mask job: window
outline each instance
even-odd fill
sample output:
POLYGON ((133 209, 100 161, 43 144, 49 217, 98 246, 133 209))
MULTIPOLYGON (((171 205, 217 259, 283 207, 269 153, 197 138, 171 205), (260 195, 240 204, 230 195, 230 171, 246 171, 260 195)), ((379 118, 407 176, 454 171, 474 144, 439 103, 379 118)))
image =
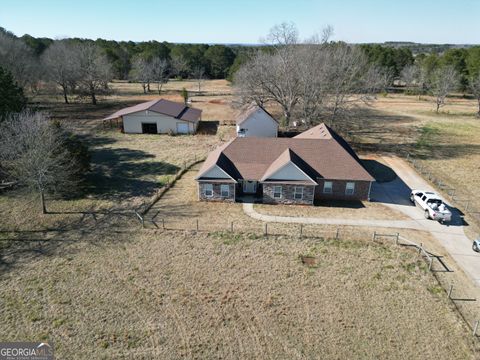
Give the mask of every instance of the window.
POLYGON ((212 197, 213 195, 213 185, 211 184, 204 184, 204 193, 205 197, 212 197))
POLYGON ((353 195, 354 193, 355 187, 355 183, 353 182, 348 182, 346 183, 346 187, 345 194, 348 195, 353 195))
POLYGON ((297 187, 297 185, 294 189, 294 199, 303 199, 303 195, 304 187, 297 187))
POLYGON ((221 196, 224 197, 229 197, 229 185, 223 184, 221 186, 221 196))
POLYGON ((324 182, 323 193, 330 194, 333 192, 333 182, 329 181, 326 181, 324 182))
POLYGON ((276 198, 281 198, 282 196, 282 187, 280 186, 274 186, 273 193, 273 197, 276 198))

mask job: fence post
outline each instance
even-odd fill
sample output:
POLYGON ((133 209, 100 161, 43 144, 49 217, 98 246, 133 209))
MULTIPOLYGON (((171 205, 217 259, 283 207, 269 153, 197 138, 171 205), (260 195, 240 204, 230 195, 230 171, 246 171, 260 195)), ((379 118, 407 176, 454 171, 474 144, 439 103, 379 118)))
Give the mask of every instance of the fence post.
POLYGON ((268 237, 268 223, 265 223, 264 232, 264 236, 267 237, 268 237))
POLYGON ((423 248, 423 243, 420 243, 419 250, 418 248, 419 252, 420 254, 423 248))
POLYGON ((429 264, 429 271, 431 271, 433 262, 433 256, 430 256, 429 259, 430 259, 429 264))
POLYGON ((231 233, 235 232, 234 231, 234 225, 232 220, 230 226, 231 233))
POLYGON ((473 336, 476 336, 477 335, 477 331, 479 323, 479 320, 476 320, 474 325, 473 332, 473 336))
POLYGON ((465 208, 465 212, 469 212, 468 211, 470 200, 467 200, 466 203, 465 208))
POLYGON ((165 221, 163 217, 162 220, 162 229, 165 230, 165 221))
POLYGON ((453 291, 453 284, 451 284, 449 288, 448 294, 448 298, 451 299, 451 295, 453 291))
POLYGON ((335 239, 338 240, 339 238, 339 228, 337 228, 336 231, 335 239))
POLYGON ((196 219, 196 230, 198 233, 199 229, 199 221, 200 220, 196 219))
POLYGON ((376 231, 373 232, 372 241, 374 241, 376 240, 376 231))
POLYGON ((397 231, 395 241, 395 245, 398 245, 399 239, 399 234, 397 231))

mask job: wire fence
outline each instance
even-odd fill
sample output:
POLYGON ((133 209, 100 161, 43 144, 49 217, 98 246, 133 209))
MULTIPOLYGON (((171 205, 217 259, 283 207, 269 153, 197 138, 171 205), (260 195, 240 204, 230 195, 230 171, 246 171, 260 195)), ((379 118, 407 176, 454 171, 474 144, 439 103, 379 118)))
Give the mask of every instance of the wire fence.
POLYGON ((462 211, 463 214, 468 216, 480 227, 480 198, 467 193, 462 189, 456 188, 450 185, 445 181, 436 177, 428 166, 420 159, 407 152, 406 160, 412 165, 414 169, 444 193, 456 208, 462 211))
POLYGON ((427 289, 434 294, 445 294, 451 303, 472 333, 474 338, 478 340, 480 320, 480 313, 473 292, 473 287, 469 287, 459 281, 458 273, 453 271, 443 257, 430 251, 421 243, 417 243, 403 236, 399 233, 386 233, 351 227, 330 227, 326 229, 323 225, 306 224, 271 223, 259 222, 250 223, 230 221, 214 223, 205 218, 194 218, 186 219, 164 218, 154 219, 140 215, 139 219, 142 225, 146 229, 165 231, 180 231, 194 234, 201 233, 213 234, 218 233, 242 234, 254 239, 287 237, 301 239, 315 239, 332 241, 341 244, 347 242, 358 241, 359 246, 370 242, 387 246, 397 246, 409 248, 418 253, 419 257, 425 261, 425 271, 429 271, 435 278, 438 286, 427 289))

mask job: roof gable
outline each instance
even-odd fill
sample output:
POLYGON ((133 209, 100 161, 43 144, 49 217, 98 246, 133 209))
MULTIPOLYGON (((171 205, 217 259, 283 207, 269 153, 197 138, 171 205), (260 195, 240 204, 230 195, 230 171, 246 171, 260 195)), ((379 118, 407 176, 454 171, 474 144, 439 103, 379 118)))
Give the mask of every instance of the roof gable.
POLYGON ((245 109, 237 116, 236 120, 236 124, 239 125, 243 124, 245 122, 251 118, 254 114, 258 112, 262 112, 265 116, 267 118, 271 121, 276 125, 278 126, 278 122, 266 109, 261 106, 257 105, 251 105, 245 109))
POLYGON ((260 180, 260 181, 275 180, 295 180, 310 181, 315 184, 317 183, 305 172, 309 170, 302 169, 303 162, 301 160, 290 148, 287 148, 275 161, 274 160, 260 180))

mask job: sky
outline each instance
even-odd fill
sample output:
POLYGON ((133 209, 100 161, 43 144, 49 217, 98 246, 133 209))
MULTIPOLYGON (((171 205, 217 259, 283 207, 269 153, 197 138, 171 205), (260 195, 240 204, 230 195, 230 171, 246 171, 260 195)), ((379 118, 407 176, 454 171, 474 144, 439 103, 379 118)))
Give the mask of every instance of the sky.
POLYGON ((20 36, 26 33, 36 37, 62 38, 66 37, 99 38, 118 40, 146 41, 151 40, 190 43, 258 43, 261 37, 266 36, 271 27, 282 22, 295 22, 302 38, 308 38, 327 25, 334 26, 334 39, 353 43, 395 41, 409 41, 427 43, 480 44, 480 0, 243 0, 0 0, 0 26, 20 36))

